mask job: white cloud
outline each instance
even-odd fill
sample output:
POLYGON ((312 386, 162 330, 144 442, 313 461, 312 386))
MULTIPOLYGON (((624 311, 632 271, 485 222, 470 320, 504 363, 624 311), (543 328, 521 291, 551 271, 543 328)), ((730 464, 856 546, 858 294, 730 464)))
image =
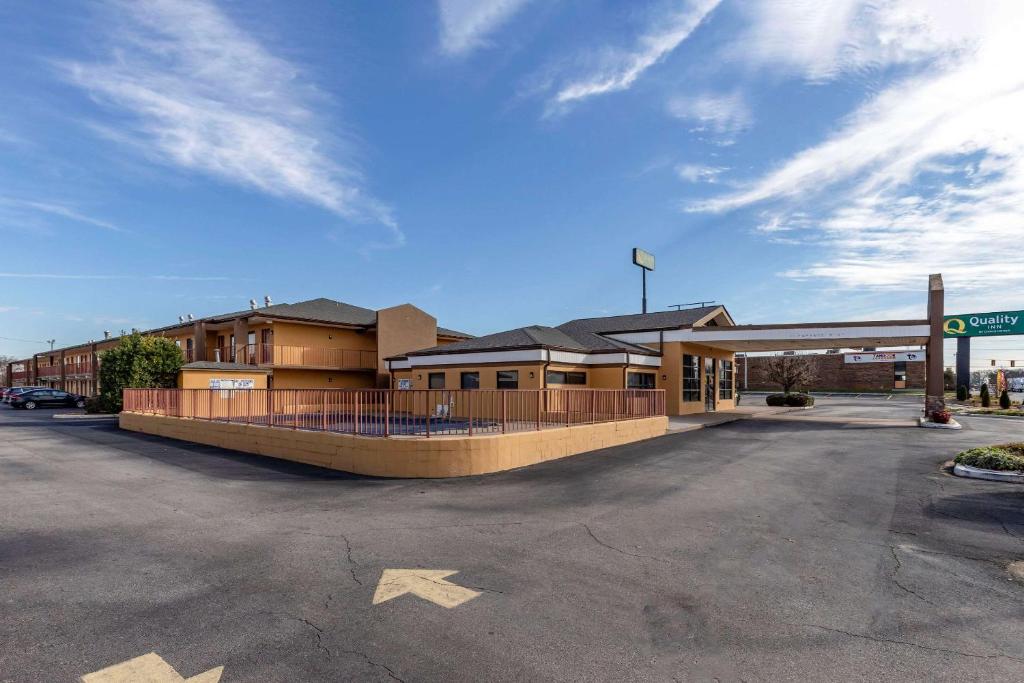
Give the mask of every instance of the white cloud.
POLYGON ((517 13, 530 0, 438 0, 438 6, 441 33, 440 38, 442 51, 450 55, 462 55, 488 45, 487 37, 517 13))
POLYGON ((691 132, 705 132, 713 134, 721 143, 726 144, 734 142, 736 136, 751 125, 753 118, 752 112, 743 95, 738 91, 725 94, 706 93, 694 96, 678 96, 670 99, 667 105, 667 109, 670 115, 678 119, 689 122, 693 125, 691 132))
POLYGON ((716 183, 719 175, 729 169, 722 167, 714 167, 705 165, 693 164, 680 164, 675 167, 675 172, 680 179, 691 183, 716 183))
POLYGON ((964 39, 978 35, 984 28, 986 9, 1002 0, 982 4, 960 0, 757 0, 737 5, 746 14, 749 25, 726 52, 728 56, 758 67, 770 67, 801 75, 813 81, 832 79, 845 72, 854 72, 919 61, 964 46, 964 39))
POLYGON ((645 71, 661 61, 685 41, 718 4, 721 0, 687 0, 681 8, 666 16, 659 16, 637 40, 631 49, 604 49, 593 54, 586 61, 591 63, 585 73, 574 76, 558 86, 549 108, 552 111, 591 97, 629 89, 645 71))
POLYGON ((1024 4, 992 2, 980 8, 964 3, 934 3, 947 25, 954 4, 965 14, 959 35, 947 30, 942 41, 932 41, 935 51, 927 69, 892 84, 854 112, 827 140, 800 152, 739 191, 698 203, 691 210, 723 211, 770 202, 781 224, 798 211, 814 217, 803 232, 820 245, 823 254, 811 265, 785 272, 788 277, 831 280, 842 286, 918 289, 928 272, 944 272, 949 290, 995 291, 1001 288, 1019 291, 1024 284, 1024 148, 1024 72, 1012 65, 1024 63, 1024 46, 1019 37, 1024 26, 1024 4))
POLYGON ((400 237, 389 209, 362 190, 363 179, 351 160, 339 163, 337 143, 310 108, 314 88, 302 86, 298 68, 273 54, 237 26, 213 4, 205 0, 147 0, 143 2, 112 2, 111 24, 116 47, 106 62, 67 61, 59 64, 64 77, 115 112, 128 115, 116 124, 105 126, 114 140, 131 145, 153 158, 189 170, 198 171, 275 196, 296 199, 316 205, 348 219, 383 223, 400 237))
POLYGON ((128 232, 128 231, 108 221, 89 216, 67 206, 53 202, 44 202, 4 197, 0 197, 0 204, 15 209, 41 212, 66 218, 77 222, 91 225, 115 232, 128 232))

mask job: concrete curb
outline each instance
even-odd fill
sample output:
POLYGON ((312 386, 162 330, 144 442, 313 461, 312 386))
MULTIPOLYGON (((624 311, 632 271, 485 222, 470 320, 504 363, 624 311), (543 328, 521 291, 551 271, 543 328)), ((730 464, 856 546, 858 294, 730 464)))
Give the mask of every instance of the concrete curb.
POLYGON ((1024 419, 1024 414, 1019 416, 1005 415, 998 415, 982 413, 973 413, 966 412, 957 414, 964 417, 980 417, 994 419, 998 419, 1019 420, 1024 419))
POLYGON ((117 419, 119 415, 103 414, 79 414, 53 414, 52 419, 73 420, 77 419, 82 420, 95 420, 99 419, 103 420, 110 419, 117 419))
POLYGON ((1024 473, 1018 472, 1008 472, 983 469, 959 464, 955 464, 953 471, 954 474, 962 477, 1024 484, 1024 473))
POLYGON ((946 424, 937 423, 923 417, 918 418, 918 423, 920 427, 932 429, 958 430, 962 430, 962 425, 954 419, 950 419, 950 422, 946 424))

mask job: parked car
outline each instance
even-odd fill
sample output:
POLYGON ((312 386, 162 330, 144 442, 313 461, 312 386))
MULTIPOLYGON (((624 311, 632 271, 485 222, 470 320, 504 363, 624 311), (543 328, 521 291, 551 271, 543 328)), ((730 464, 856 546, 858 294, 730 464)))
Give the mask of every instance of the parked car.
POLYGON ((10 399, 15 395, 23 392, 38 389, 43 389, 46 387, 36 386, 29 387, 13 387, 6 390, 0 397, 0 402, 6 403, 10 403, 10 399))
POLYGON ((52 389, 34 389, 29 391, 20 392, 11 398, 10 403, 13 408, 21 408, 32 410, 38 407, 73 407, 84 408, 86 399, 80 395, 52 389))

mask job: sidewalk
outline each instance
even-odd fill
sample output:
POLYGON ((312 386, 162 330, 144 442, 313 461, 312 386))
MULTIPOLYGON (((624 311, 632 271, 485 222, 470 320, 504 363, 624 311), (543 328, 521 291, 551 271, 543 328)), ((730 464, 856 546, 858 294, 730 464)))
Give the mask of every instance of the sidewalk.
POLYGON ((741 406, 733 410, 681 416, 670 416, 667 432, 672 433, 682 432, 720 425, 745 419, 764 417, 803 410, 799 408, 785 407, 773 407, 765 405, 755 405, 753 406, 741 406))

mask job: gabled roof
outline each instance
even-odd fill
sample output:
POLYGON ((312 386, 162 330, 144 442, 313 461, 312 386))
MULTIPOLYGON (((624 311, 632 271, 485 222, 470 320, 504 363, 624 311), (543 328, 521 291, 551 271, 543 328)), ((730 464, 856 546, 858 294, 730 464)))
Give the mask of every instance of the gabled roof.
POLYGON ((696 308, 614 316, 575 319, 559 326, 560 329, 570 329, 582 332, 605 334, 621 332, 645 331, 691 327, 702 320, 720 311, 725 313, 731 323, 732 320, 724 306, 706 306, 696 308))
MULTIPOLYGON (((145 334, 154 334, 189 327, 196 322, 225 322, 238 318, 258 316, 370 328, 376 325, 377 314, 375 310, 352 305, 344 302, 322 297, 292 304, 284 303, 207 316, 188 321, 139 331, 145 334)), ((443 336, 470 339, 473 335, 446 328, 438 327, 437 332, 443 336)), ((84 342, 55 349, 49 352, 39 352, 29 357, 53 354, 87 345, 94 342, 84 342)), ((98 343, 120 340, 120 335, 94 341, 98 343)))
POLYGON ((376 324, 376 311, 325 298, 317 298, 292 304, 284 303, 222 315, 212 316, 203 320, 223 320, 252 315, 324 322, 360 326, 371 326, 376 324))
POLYGON ((474 338, 475 335, 439 326, 437 328, 437 334, 441 336, 452 337, 457 337, 465 339, 474 338))
POLYGON ((581 351, 587 350, 575 340, 556 328, 541 326, 528 326, 468 339, 412 352, 407 355, 424 355, 438 353, 450 353, 484 351, 497 349, 526 348, 540 348, 547 347, 581 351))
POLYGON ((721 312, 732 322, 724 306, 708 306, 699 308, 641 314, 576 319, 555 327, 534 325, 514 329, 412 352, 405 356, 417 356, 531 348, 545 348, 586 353, 621 352, 656 355, 652 349, 614 339, 606 335, 620 332, 677 329, 690 327, 721 312))

